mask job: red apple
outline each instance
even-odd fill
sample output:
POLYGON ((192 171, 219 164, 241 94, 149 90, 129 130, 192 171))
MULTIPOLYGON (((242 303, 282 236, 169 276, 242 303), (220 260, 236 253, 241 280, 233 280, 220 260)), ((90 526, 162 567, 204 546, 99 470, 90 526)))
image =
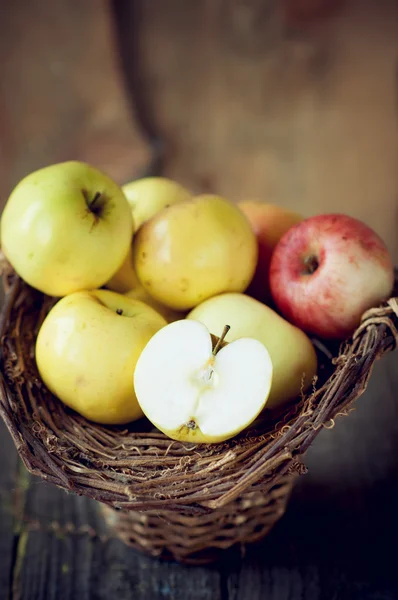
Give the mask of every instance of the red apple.
POLYGON ((260 301, 264 302, 269 299, 269 270, 272 253, 276 245, 284 233, 294 225, 303 220, 302 216, 296 213, 275 205, 255 200, 245 200, 238 204, 239 208, 243 211, 249 221, 257 239, 259 252, 256 270, 254 276, 246 293, 260 301))
POLYGON ((281 239, 274 250, 270 267, 270 287, 273 298, 280 312, 290 321, 308 333, 331 339, 343 339, 351 334, 359 323, 362 314, 369 308, 377 305, 389 297, 393 289, 394 275, 393 265, 386 246, 374 231, 359 220, 340 214, 326 214, 309 218, 291 228, 281 239))

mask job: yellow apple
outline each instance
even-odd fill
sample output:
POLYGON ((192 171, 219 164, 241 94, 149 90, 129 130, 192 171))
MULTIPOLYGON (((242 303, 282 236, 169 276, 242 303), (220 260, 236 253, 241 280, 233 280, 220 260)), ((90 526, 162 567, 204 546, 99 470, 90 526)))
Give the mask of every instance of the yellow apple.
POLYGON ((1 239, 3 252, 20 277, 32 286, 52 296, 63 296, 79 290, 100 287, 118 270, 125 259, 130 246, 133 232, 133 222, 130 207, 120 187, 105 174, 83 162, 71 161, 48 166, 25 177, 14 189, 7 202, 1 218, 1 239))
POLYGON ((177 310, 188 310, 211 296, 224 292, 233 291, 241 292, 245 290, 253 276, 257 260, 257 241, 248 221, 240 209, 229 201, 214 195, 202 195, 163 210, 141 226, 136 235, 133 247, 135 269, 140 282, 150 295, 163 304, 177 310))
POLYGON ((307 389, 311 383, 317 371, 317 357, 311 341, 303 331, 289 323, 269 307, 245 294, 233 293, 227 293, 209 299, 198 306, 189 313, 187 317, 201 322, 208 328, 210 332, 217 335, 227 323, 230 327, 228 338, 229 343, 243 337, 252 337, 262 342, 269 352, 273 366, 273 378, 271 391, 265 408, 273 408, 281 405, 299 395, 301 390, 307 389))
POLYGON ((164 208, 191 198, 191 194, 180 183, 164 177, 147 177, 132 181, 124 185, 122 189, 130 205, 133 215, 136 231, 143 224, 164 208))
POLYGON ((142 286, 139 283, 136 287, 124 294, 127 295, 126 296, 135 300, 138 300, 150 306, 165 318, 168 323, 179 320, 184 319, 186 315, 186 312, 176 311, 170 308, 163 305, 150 296, 142 286))
MULTIPOLYGON (((130 205, 132 211, 135 231, 145 222, 163 209, 173 204, 191 199, 191 194, 177 182, 163 177, 148 177, 133 181, 124 185, 122 189, 130 205)), ((120 268, 106 284, 107 288, 120 293, 125 293, 136 288, 139 284, 134 268, 132 252, 131 248, 120 268)))
POLYGON ((167 324, 164 318, 146 304, 107 290, 94 290, 74 293, 59 300, 46 317, 39 331, 36 344, 36 361, 40 375, 47 387, 64 403, 88 419, 103 424, 123 424, 137 419, 143 416, 135 394, 133 380, 136 363, 143 349, 152 336, 167 324))
POLYGON ((257 238, 259 251, 257 266, 254 276, 247 291, 248 294, 261 301, 265 301, 270 298, 269 281, 269 273, 271 257, 275 246, 287 230, 297 223, 303 220, 303 216, 295 212, 283 208, 276 205, 263 202, 256 200, 245 200, 238 204, 239 208, 243 211, 250 223, 257 238))

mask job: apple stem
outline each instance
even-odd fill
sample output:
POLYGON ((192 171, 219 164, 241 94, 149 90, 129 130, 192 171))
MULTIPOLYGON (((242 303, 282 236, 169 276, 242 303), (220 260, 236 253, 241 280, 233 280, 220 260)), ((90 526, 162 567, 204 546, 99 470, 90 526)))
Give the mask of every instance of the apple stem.
POLYGON ((95 210, 96 206, 96 203, 100 200, 101 196, 101 194, 100 192, 96 192, 92 200, 90 201, 89 206, 91 210, 95 210))
POLYGON ((220 348, 220 347, 224 341, 225 338, 230 329, 230 327, 229 325, 225 325, 222 333, 221 336, 218 340, 212 352, 214 356, 216 355, 220 348))
POLYGON ((87 190, 83 189, 82 192, 86 202, 88 208, 94 215, 99 216, 102 210, 103 206, 104 196, 101 192, 97 191, 91 200, 89 199, 89 195, 87 190))
POLYGON ((116 312, 117 315, 123 315, 123 310, 121 309, 117 309, 116 312))
POLYGON ((312 255, 308 256, 304 259, 305 269, 302 274, 307 274, 311 275, 312 274, 316 271, 319 266, 319 262, 316 256, 315 255, 312 255))

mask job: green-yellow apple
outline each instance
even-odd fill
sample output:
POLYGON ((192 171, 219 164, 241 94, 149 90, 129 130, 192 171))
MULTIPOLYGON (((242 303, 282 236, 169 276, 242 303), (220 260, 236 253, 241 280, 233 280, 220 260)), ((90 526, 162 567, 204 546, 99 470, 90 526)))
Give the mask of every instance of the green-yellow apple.
POLYGON ((239 208, 243 211, 250 223, 256 236, 258 242, 259 254, 256 270, 253 278, 247 290, 247 294, 263 302, 269 300, 270 296, 269 283, 269 270, 272 253, 277 243, 285 232, 298 222, 302 221, 304 217, 297 213, 283 208, 273 204, 262 202, 258 200, 245 200, 238 204, 239 208))
POLYGON ((135 395, 133 380, 135 367, 139 356, 147 343, 155 333, 167 324, 163 317, 150 307, 141 302, 107 290, 78 291, 59 300, 46 317, 39 331, 36 344, 36 361, 41 378, 50 390, 67 405, 88 419, 103 424, 123 424, 137 419, 143 416, 135 395))
POLYGON ((376 306, 391 295, 394 281, 394 269, 387 247, 377 234, 369 227, 357 219, 341 214, 325 214, 309 218, 291 228, 281 239, 276 247, 271 261, 270 274, 270 282, 272 295, 277 306, 287 319, 306 331, 323 338, 343 339, 351 335, 360 321, 362 315, 367 309, 376 306))
POLYGON ((137 362, 134 377, 135 390, 142 410, 152 423, 172 439, 200 443, 212 443, 221 442, 239 433, 254 421, 264 407, 270 390, 272 378, 272 362, 265 346, 255 339, 243 338, 225 345, 217 344, 213 347, 211 335, 204 325, 195 321, 182 320, 170 324, 155 334, 145 347, 137 362))
POLYGON ((48 166, 26 176, 14 189, 7 202, 1 218, 1 239, 3 252, 20 277, 33 287, 51 296, 63 296, 79 290, 100 287, 118 270, 127 255, 133 232, 133 221, 130 207, 120 187, 105 174, 87 164, 75 161, 71 161, 48 166))
POLYGON ((190 199, 192 195, 179 183, 168 178, 162 177, 146 177, 129 182, 122 187, 124 193, 131 207, 136 231, 143 223, 147 221, 164 208, 183 201, 190 199))
POLYGON ((177 310, 188 310, 207 298, 222 292, 233 291, 244 291, 251 280, 256 266, 258 251, 256 238, 246 217, 237 206, 219 196, 211 195, 202 195, 163 210, 141 226, 136 235, 133 247, 135 269, 140 282, 150 295, 163 304, 177 310))
POLYGON ((229 342, 244 337, 252 337, 262 342, 269 352, 273 365, 273 380, 270 394, 265 408, 275 408, 293 399, 310 386, 317 369, 317 358, 312 343, 305 333, 288 322, 266 305, 245 294, 233 293, 227 293, 209 299, 198 306, 189 313, 187 317, 201 322, 208 328, 211 333, 216 334, 222 329, 224 322, 231 326, 228 335, 229 342))
POLYGON ((125 295, 130 298, 140 301, 150 306, 154 309, 165 318, 168 323, 178 320, 184 319, 186 315, 186 312, 177 311, 163 305, 159 302, 150 296, 146 290, 139 283, 136 287, 128 291, 125 295))
MULTIPOLYGON (((148 177, 133 181, 124 185, 122 189, 129 203, 132 210, 135 232, 145 222, 163 209, 173 204, 191 199, 191 194, 182 186, 178 183, 170 179, 163 177, 148 177)), ((106 284, 107 288, 120 293, 124 293, 138 286, 138 279, 135 272, 131 247, 127 255, 125 260, 120 268, 106 284)))

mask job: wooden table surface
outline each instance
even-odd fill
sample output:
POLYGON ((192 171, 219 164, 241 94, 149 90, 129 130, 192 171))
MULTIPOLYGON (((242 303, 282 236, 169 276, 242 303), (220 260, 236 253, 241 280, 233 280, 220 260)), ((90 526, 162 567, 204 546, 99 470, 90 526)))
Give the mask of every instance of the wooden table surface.
MULTIPOLYGON (((245 195, 259 196, 309 214, 337 208, 366 220, 384 237, 398 263, 397 226, 398 204, 396 70, 398 62, 398 9, 395 0, 286 0, 280 3, 269 0, 155 0, 59 2, 13 0, 2 13, 0 43, 0 160, 0 193, 3 205, 9 191, 24 173, 54 161, 76 158, 94 163, 122 182, 145 171, 158 150, 163 148, 162 172, 178 178, 195 190, 218 190, 235 200, 245 195)), ((27 474, 20 462, 7 430, 0 424, 0 599, 47 600, 92 599, 327 600, 390 600, 398 597, 396 542, 398 535, 398 365, 396 352, 377 362, 368 389, 349 416, 337 420, 334 429, 322 431, 304 459, 310 471, 298 481, 285 516, 262 543, 247 548, 244 557, 237 551, 226 552, 220 563, 206 567, 189 567, 148 558, 112 538, 92 501, 66 493, 27 474)))

